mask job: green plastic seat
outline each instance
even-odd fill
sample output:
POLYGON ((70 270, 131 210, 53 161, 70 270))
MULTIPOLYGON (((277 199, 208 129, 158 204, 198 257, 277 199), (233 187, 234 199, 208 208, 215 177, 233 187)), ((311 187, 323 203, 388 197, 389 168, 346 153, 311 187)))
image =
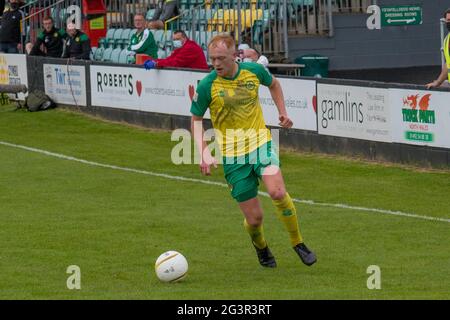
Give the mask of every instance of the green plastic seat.
POLYGON ((91 47, 90 58, 91 61, 93 61, 95 56, 95 52, 96 52, 98 48, 96 47, 91 47))
POLYGON ((114 38, 114 34, 116 31, 116 29, 112 28, 113 29, 108 29, 107 33, 105 38, 101 38, 99 41, 99 47, 101 47, 105 48, 109 47, 109 41, 114 38))
POLYGON ((112 51, 115 50, 111 47, 106 48, 103 52, 103 54, 101 60, 102 61, 109 62, 111 58, 112 51))
POLYGON ((124 49, 120 52, 119 59, 118 63, 123 64, 127 64, 128 62, 128 50, 126 49, 124 49))
POLYGON ((105 48, 103 47, 98 47, 93 56, 93 60, 96 61, 101 61, 102 59, 105 48))
POLYGON ((122 52, 122 49, 121 48, 117 48, 113 50, 110 57, 110 62, 116 63, 120 63, 119 62, 120 53, 122 52))

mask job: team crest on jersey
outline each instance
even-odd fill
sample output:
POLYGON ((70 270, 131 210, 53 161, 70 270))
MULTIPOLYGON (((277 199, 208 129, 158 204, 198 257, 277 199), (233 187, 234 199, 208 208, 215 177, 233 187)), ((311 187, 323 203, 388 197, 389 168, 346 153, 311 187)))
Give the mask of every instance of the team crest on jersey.
POLYGON ((247 90, 251 91, 255 89, 256 87, 255 83, 252 81, 247 81, 245 85, 247 89, 247 90))
POLYGON ((58 38, 58 33, 56 31, 53 36, 56 38, 57 36, 58 38))
POLYGON ((78 42, 80 42, 80 38, 78 37, 76 37, 75 41, 78 42))
POLYGON ((225 94, 224 90, 220 90, 218 94, 220 98, 221 97, 224 97, 225 95, 225 94))

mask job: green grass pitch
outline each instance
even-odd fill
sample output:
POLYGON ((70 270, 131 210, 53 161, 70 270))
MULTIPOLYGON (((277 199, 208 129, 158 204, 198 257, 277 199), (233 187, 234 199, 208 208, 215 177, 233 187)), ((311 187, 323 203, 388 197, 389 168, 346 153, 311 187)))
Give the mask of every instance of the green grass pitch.
MULTIPOLYGON (((100 167, 16 148, 0 144, 0 299, 450 299, 450 222, 427 220, 375 212, 297 203, 301 229, 306 242, 318 255, 318 263, 309 268, 302 264, 290 246, 287 234, 276 217, 269 198, 261 197, 265 213, 266 237, 278 263, 278 268, 267 270, 259 266, 254 250, 242 225, 243 218, 226 187, 181 181, 100 167), (185 255, 189 263, 189 274, 184 281, 172 284, 159 283, 153 268, 156 258, 166 250, 177 250, 185 255), (381 270, 381 290, 367 289, 367 268, 377 264, 381 270), (81 267, 81 290, 69 290, 66 285, 70 264, 81 267)), ((288 190, 293 198, 405 212, 428 217, 450 219, 450 171, 428 171, 400 166, 380 164, 329 156, 293 153, 285 150, 281 155, 282 167, 288 190)), ((225 183, 221 167, 210 177, 201 177, 197 165, 173 165, 170 159, 171 149, 177 143, 170 140, 170 132, 148 130, 107 122, 62 110, 33 113, 14 111, 12 106, 2 106, 0 110, 0 141, 26 146, 100 163, 178 176, 225 183)))

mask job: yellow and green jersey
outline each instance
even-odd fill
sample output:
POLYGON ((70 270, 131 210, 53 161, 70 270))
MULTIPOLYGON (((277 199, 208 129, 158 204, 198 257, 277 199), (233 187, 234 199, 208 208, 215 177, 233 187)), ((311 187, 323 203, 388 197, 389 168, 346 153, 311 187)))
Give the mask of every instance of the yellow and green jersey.
POLYGON ((216 133, 216 139, 221 146, 222 156, 227 157, 232 157, 246 155, 271 140, 270 132, 266 127, 258 95, 260 85, 270 86, 272 82, 272 77, 268 71, 260 64, 251 62, 238 64, 238 73, 232 78, 219 77, 214 70, 200 82, 197 88, 190 111, 194 115, 202 117, 209 107, 211 120, 216 133))

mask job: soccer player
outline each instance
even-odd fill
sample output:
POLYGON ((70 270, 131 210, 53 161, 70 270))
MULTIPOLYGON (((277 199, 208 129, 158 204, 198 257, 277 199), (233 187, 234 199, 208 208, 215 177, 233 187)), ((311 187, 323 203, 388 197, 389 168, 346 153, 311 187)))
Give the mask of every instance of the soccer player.
POLYGON ((290 128, 293 124, 286 111, 282 89, 278 80, 269 73, 262 65, 252 62, 236 63, 236 45, 233 37, 227 34, 219 34, 212 39, 208 45, 209 56, 214 69, 198 85, 191 107, 191 129, 201 156, 200 171, 205 175, 211 175, 211 166, 217 167, 217 161, 212 155, 203 138, 204 131, 202 122, 205 112, 209 108, 212 122, 216 135, 216 139, 221 147, 225 177, 231 188, 231 195, 237 202, 244 216, 244 227, 249 234, 261 265, 265 267, 276 267, 276 261, 269 248, 264 236, 263 225, 263 211, 257 196, 258 192, 259 178, 263 181, 275 207, 278 216, 285 226, 290 238, 292 246, 304 264, 310 266, 316 262, 316 255, 304 244, 298 225, 296 209, 292 200, 286 190, 277 155, 272 144, 270 133, 265 124, 259 100, 258 92, 260 83, 268 87, 279 113, 280 127, 290 128))

